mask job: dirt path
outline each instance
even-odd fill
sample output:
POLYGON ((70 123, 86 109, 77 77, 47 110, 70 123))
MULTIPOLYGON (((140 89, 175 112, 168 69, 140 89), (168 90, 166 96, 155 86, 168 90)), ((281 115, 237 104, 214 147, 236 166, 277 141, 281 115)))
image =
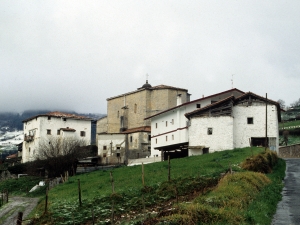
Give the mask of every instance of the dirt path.
POLYGON ((0 224, 5 225, 15 225, 17 220, 18 212, 23 212, 23 221, 28 215, 36 206, 38 202, 38 198, 15 197, 11 197, 8 203, 4 205, 0 209, 0 224))

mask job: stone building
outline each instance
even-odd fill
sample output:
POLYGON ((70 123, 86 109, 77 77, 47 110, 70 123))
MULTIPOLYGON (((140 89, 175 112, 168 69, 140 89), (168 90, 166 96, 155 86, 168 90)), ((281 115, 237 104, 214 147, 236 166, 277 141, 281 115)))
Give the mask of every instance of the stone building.
POLYGON ((187 89, 178 88, 165 85, 152 86, 147 82, 141 87, 134 91, 111 97, 107 99, 107 117, 98 120, 97 127, 98 153, 102 158, 102 162, 109 163, 123 162, 129 159, 149 157, 152 156, 151 151, 151 142, 150 138, 151 132, 151 121, 143 119, 173 107, 179 104, 185 103, 190 101, 190 95, 187 89))

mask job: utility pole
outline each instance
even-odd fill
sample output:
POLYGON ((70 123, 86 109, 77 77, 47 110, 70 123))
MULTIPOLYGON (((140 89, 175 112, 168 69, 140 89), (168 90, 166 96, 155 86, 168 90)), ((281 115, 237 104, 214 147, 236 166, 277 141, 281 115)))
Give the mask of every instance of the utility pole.
POLYGON ((267 118, 268 113, 267 108, 268 104, 267 103, 268 99, 267 96, 267 92, 266 94, 266 117, 265 122, 266 120, 265 125, 266 123, 265 132, 265 152, 266 152, 268 145, 268 140, 267 131, 267 127, 268 123, 267 118))

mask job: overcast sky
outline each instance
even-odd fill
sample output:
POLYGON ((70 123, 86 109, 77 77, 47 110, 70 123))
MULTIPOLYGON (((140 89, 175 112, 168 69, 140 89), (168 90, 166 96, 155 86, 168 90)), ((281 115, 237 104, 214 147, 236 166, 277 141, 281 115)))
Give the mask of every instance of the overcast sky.
POLYGON ((84 0, 80 1, 0 0, 0 111, 12 111, 21 112, 28 109, 73 110, 83 113, 106 113, 106 98, 135 90, 143 85, 149 73, 149 83, 153 86, 163 84, 188 89, 192 100, 205 96, 231 89, 233 76, 233 87, 245 91, 250 91, 263 96, 268 92, 268 97, 274 100, 283 99, 288 105, 300 98, 300 0, 281 1, 277 0, 222 1, 204 0, 152 1, 100 0, 92 1, 84 0))

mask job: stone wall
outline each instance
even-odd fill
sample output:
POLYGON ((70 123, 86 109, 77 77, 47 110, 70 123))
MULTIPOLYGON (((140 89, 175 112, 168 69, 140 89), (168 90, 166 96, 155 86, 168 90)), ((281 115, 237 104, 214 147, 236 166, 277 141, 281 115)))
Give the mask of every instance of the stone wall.
POLYGON ((284 158, 300 158, 300 144, 294 144, 296 145, 285 146, 279 147, 279 154, 278 152, 279 157, 284 158))

